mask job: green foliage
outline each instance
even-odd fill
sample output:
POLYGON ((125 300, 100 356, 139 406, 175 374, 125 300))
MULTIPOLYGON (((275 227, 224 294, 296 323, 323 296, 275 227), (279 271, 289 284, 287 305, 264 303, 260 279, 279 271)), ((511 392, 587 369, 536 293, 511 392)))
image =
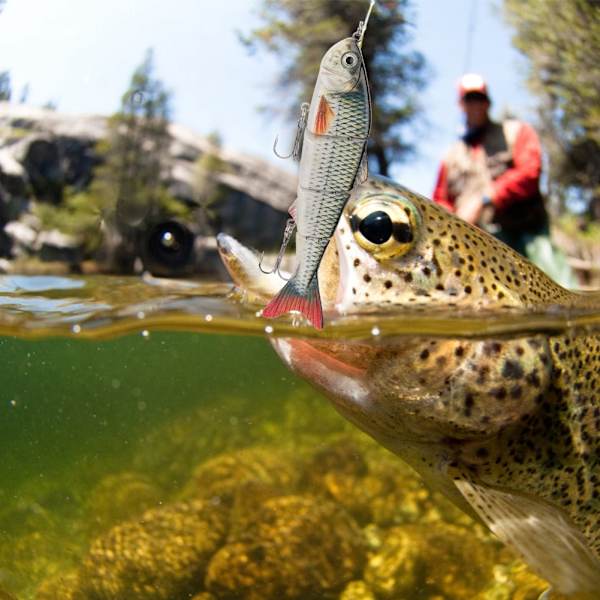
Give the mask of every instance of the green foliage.
POLYGON ((86 251, 90 253, 97 249, 102 239, 101 228, 101 196, 90 191, 80 192, 67 188, 61 204, 58 206, 45 203, 33 203, 32 213, 40 219, 42 229, 49 230, 56 229, 66 234, 71 235, 82 240, 86 251))
POLYGON ((540 99, 541 136, 549 156, 551 193, 564 203, 565 199, 575 199, 586 203, 592 211, 597 208, 600 220, 600 92, 600 3, 594 0, 504 0, 505 15, 515 29, 514 44, 529 60, 528 82, 532 91, 540 99))
POLYGON ((114 215, 118 226, 136 226, 148 217, 160 212, 166 193, 161 184, 170 140, 168 129, 170 113, 170 95, 159 80, 154 77, 153 56, 152 51, 148 51, 142 64, 135 70, 128 88, 122 98, 120 110, 109 121, 109 134, 107 140, 98 147, 106 162, 95 173, 95 191, 102 196, 101 204, 114 215))
MULTIPOLYGON (((378 3, 371 16, 364 40, 363 52, 368 73, 373 104, 373 125, 369 149, 370 155, 376 159, 380 173, 387 175, 391 163, 405 159, 413 148, 402 136, 408 125, 413 123, 420 110, 416 94, 424 87, 426 70, 424 57, 420 53, 406 49, 411 37, 406 18, 411 0, 386 0, 378 3)), ((364 19, 368 5, 368 0, 343 1, 339 0, 262 0, 262 8, 259 15, 263 25, 242 38, 250 49, 262 48, 277 55, 281 61, 281 72, 278 86, 286 95, 285 105, 295 117, 301 102, 310 100, 322 57, 331 45, 354 32, 360 20, 364 19)), ((275 108, 281 108, 281 100, 275 100, 275 108)))
POLYGON ((10 78, 10 74, 7 70, 0 73, 0 101, 10 101, 12 93, 10 78))

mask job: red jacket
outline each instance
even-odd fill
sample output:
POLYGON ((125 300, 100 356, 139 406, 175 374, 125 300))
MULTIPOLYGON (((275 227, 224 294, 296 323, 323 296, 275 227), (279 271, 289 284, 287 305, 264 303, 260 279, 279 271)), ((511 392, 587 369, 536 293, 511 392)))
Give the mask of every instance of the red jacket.
MULTIPOLYGON (((527 199, 539 194, 539 179, 541 171, 541 149, 538 137, 534 129, 526 123, 521 123, 514 142, 512 152, 513 166, 503 173, 493 181, 493 191, 491 199, 496 208, 501 210, 518 201, 527 199)), ((443 161, 439 169, 437 180, 433 194, 433 200, 453 213, 455 198, 449 193, 447 181, 447 167, 443 161)), ((483 148, 481 144, 470 146, 471 153, 482 152, 483 148)))

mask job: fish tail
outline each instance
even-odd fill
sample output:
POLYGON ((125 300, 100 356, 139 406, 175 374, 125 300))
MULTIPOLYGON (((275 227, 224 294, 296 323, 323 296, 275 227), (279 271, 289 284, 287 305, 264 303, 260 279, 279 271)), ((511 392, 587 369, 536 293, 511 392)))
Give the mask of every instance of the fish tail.
POLYGON ((262 316, 268 318, 274 318, 291 311, 298 311, 317 329, 323 329, 323 315, 317 277, 315 273, 305 293, 299 289, 295 278, 288 281, 278 294, 269 303, 262 311, 262 316))

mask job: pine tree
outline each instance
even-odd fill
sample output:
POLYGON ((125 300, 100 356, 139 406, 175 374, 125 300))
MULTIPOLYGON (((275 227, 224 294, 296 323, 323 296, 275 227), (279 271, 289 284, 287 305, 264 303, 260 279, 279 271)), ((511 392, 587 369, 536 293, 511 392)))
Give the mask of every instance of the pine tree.
MULTIPOLYGON (((408 49, 410 31, 407 18, 411 0, 385 0, 378 3, 370 19, 364 41, 363 51, 370 84, 373 107, 373 123, 369 148, 369 155, 375 159, 379 172, 387 176, 391 164, 406 159, 413 148, 403 135, 420 111, 416 93, 424 87, 426 70, 424 57, 418 52, 408 49)), ((281 71, 278 84, 279 91, 286 95, 284 103, 290 114, 296 116, 300 103, 310 100, 322 57, 330 46, 355 31, 360 20, 364 19, 369 3, 364 0, 263 0, 260 15, 263 25, 242 38, 251 50, 261 48, 276 54, 281 60, 281 71)))
POLYGON ((528 83, 533 93, 538 97, 542 139, 549 156, 549 178, 551 194, 563 205, 567 199, 575 199, 586 204, 592 216, 600 220, 600 96, 600 3, 596 0, 504 0, 505 15, 515 29, 514 44, 529 60, 528 83))
POLYGON ((160 199, 164 192, 161 182, 170 141, 168 130, 170 114, 170 96, 161 81, 154 77, 153 54, 149 49, 143 62, 134 72, 128 88, 122 97, 120 110, 109 120, 109 134, 104 153, 107 162, 99 171, 98 178, 113 197, 117 223, 123 226, 136 226, 159 209, 160 199))

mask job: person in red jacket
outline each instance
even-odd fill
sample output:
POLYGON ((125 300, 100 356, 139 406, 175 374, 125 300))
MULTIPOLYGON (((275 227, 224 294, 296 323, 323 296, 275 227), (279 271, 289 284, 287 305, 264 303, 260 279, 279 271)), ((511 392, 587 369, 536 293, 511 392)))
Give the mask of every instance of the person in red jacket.
POLYGON ((449 149, 440 166, 432 199, 465 220, 487 230, 522 254, 539 264, 558 281, 573 287, 576 283, 564 258, 550 243, 548 218, 539 186, 542 159, 540 142, 534 129, 526 123, 513 119, 497 123, 489 117, 491 102, 486 82, 479 74, 466 74, 459 81, 459 102, 465 117, 466 130, 463 136, 449 149))

